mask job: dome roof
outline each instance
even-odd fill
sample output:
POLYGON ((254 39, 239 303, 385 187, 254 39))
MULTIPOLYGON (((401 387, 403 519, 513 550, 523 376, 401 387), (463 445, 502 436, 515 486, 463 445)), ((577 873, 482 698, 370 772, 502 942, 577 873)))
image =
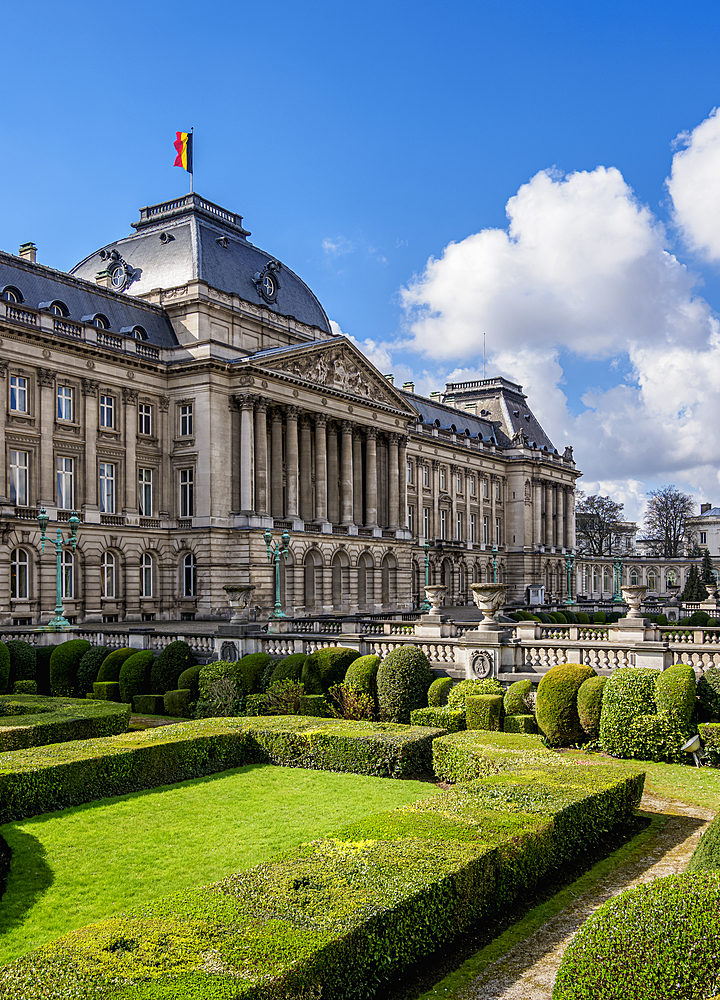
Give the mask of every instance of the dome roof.
POLYGON ((327 316, 318 299, 299 277, 269 254, 248 241, 249 232, 242 227, 242 217, 219 207, 195 194, 141 209, 141 220, 133 224, 135 234, 109 244, 89 256, 75 266, 69 273, 93 282, 98 271, 122 263, 126 277, 123 290, 133 296, 141 296, 159 288, 174 288, 195 280, 203 281, 213 288, 239 297, 280 315, 293 317, 300 322, 329 334, 331 330, 327 316), (264 293, 262 279, 267 272, 271 274, 270 294, 264 293))

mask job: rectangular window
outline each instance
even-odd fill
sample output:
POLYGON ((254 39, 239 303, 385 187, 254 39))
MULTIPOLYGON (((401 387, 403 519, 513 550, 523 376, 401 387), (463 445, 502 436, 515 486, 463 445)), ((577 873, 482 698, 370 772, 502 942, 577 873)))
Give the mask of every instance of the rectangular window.
POLYGON ((24 377, 16 375, 10 375, 10 411, 28 413, 28 380, 24 377))
POLYGON ((498 500, 500 499, 500 485, 497 481, 495 484, 495 499, 498 500))
POLYGON ((501 522, 500 518, 495 518, 495 545, 501 545, 501 522))
POLYGON ((427 507, 423 507, 423 537, 428 540, 430 536, 430 509, 427 507))
POLYGON ((486 515, 483 519, 483 544, 488 544, 489 540, 489 530, 490 532, 489 523, 489 519, 486 515))
POLYGON ((488 483, 488 479, 483 479, 482 484, 482 494, 485 499, 489 496, 488 483))
POLYGON ((28 506, 28 487, 29 453, 22 451, 9 450, 10 470, 9 496, 10 502, 18 506, 28 506))
POLYGON ((462 540, 463 534, 463 515, 459 511, 456 515, 456 540, 462 540))
POLYGON ((57 420, 73 421, 73 388, 66 386, 57 386, 57 420))
POLYGON ((411 506, 407 506, 407 528, 414 536, 414 508, 411 506))
POLYGON ((440 513, 440 539, 445 540, 447 536, 447 511, 441 508, 440 513))
POLYGON ((185 404, 180 406, 180 436, 192 436, 193 432, 193 404, 185 404))
POLYGON ((194 471, 191 469, 180 470, 180 517, 190 517, 194 516, 194 471))
POLYGON ((411 461, 407 461, 406 473, 407 481, 410 485, 413 481, 413 467, 411 461))
POLYGON ((150 404, 139 404, 138 409, 138 433, 142 435, 152 435, 152 408, 150 404))
POLYGON ((699 534, 699 540, 700 544, 706 544, 707 540, 707 533, 701 531, 699 534))
POLYGON ((446 475, 445 468, 441 466, 440 473, 440 489, 446 489, 446 475))
POLYGON ((457 473, 456 480, 456 490, 459 494, 463 492, 462 473, 457 473))
POLYGON ((99 462, 99 503, 101 512, 110 514, 115 513, 115 480, 116 468, 114 464, 99 462))
POLYGON ((140 570, 140 597, 149 598, 153 596, 153 560, 149 553, 144 553, 141 559, 140 570))
POLYGON ((470 518, 470 542, 475 544, 476 540, 476 515, 471 513, 470 518))
POLYGON ((429 486, 429 468, 426 464, 423 467, 423 486, 429 486))
POLYGON ((66 510, 72 510, 74 507, 74 459, 65 457, 58 457, 56 460, 56 471, 57 505, 59 509, 66 510))
POLYGON ((109 395, 104 395, 100 394, 100 407, 99 412, 101 428, 114 428, 115 424, 115 416, 114 397, 109 395))
POLYGON ((138 496, 139 512, 140 516, 148 517, 152 517, 153 511, 153 469, 138 469, 138 496))
POLYGON ((470 478, 470 495, 475 497, 476 493, 476 480, 473 474, 470 478))

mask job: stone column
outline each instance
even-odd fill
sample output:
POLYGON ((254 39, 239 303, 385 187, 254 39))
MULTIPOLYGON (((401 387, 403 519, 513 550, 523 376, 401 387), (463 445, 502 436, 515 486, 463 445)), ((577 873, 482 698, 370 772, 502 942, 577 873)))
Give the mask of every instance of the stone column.
POLYGON ((377 527, 377 430, 373 427, 367 427, 366 432, 366 468, 365 487, 366 491, 365 499, 366 527, 372 528, 377 527))
POLYGON ((567 493, 566 512, 566 522, 567 540, 566 547, 572 550, 576 549, 576 531, 575 508, 575 493, 574 488, 569 488, 567 493))
POLYGON ((341 524, 352 524, 354 511, 353 498, 353 424, 349 421, 343 421, 341 425, 342 432, 341 441, 341 524))
POLYGON ((295 518, 299 517, 298 500, 298 408, 290 405, 286 410, 286 517, 295 518))
POLYGON ((315 517, 317 522, 327 522, 327 496, 328 492, 327 447, 327 435, 326 431, 327 417, 323 414, 315 414, 315 517))
POLYGON ((252 513, 254 498, 254 476, 253 472, 254 444, 253 414, 254 408, 254 397, 250 395, 241 395, 239 399, 241 415, 240 468, 241 482, 240 503, 242 512, 246 514, 252 513))
POLYGON ((400 438, 398 434, 392 434, 388 435, 389 449, 388 476, 389 520, 389 527, 397 529, 399 526, 399 479, 398 456, 398 447, 400 438))
POLYGON ((327 429, 327 447, 328 459, 327 472, 328 480, 327 493, 328 497, 327 506, 327 512, 328 520, 333 524, 339 523, 340 517, 338 486, 339 477, 338 458, 338 449, 337 430, 335 425, 331 423, 327 429))
POLYGON ((398 461, 399 467, 399 526, 402 528, 407 528, 407 450, 408 439, 406 435, 401 435, 399 439, 399 457, 398 461))
POLYGON ((40 465, 40 495, 38 499, 38 506, 55 507, 57 503, 55 491, 55 471, 53 437, 54 429, 55 403, 55 375, 53 371, 40 368, 38 373, 40 424, 40 445, 39 449, 40 465))
POLYGON ((258 397, 255 402, 254 454, 255 460, 255 510, 261 514, 268 514, 268 460, 267 437, 267 399, 258 397))
POLYGON ((439 473, 440 463, 436 458, 431 461, 432 493, 432 522, 430 527, 431 533, 431 540, 439 537, 439 473))
POLYGON ((545 503, 545 523, 544 542, 546 546, 550 547, 553 543, 552 520, 553 511, 552 506, 552 485, 548 482, 544 483, 545 503))
POLYGON ((359 427, 355 427, 353 434, 353 520, 356 525, 363 525, 363 480, 362 457, 362 433, 359 427))
POLYGON ((161 476, 161 482, 154 485, 154 491, 158 491, 153 499, 153 506, 161 516, 169 516, 169 493, 171 474, 170 454, 171 448, 171 434, 169 424, 169 413, 170 399, 166 395, 159 398, 160 424, 160 445, 162 453, 161 476))
POLYGON ((542 487, 539 479, 535 478, 532 480, 533 496, 533 534, 532 541, 533 545, 543 543, 542 530, 542 487))
POLYGON ((122 391, 122 395, 124 407, 125 427, 125 500, 124 513, 137 513, 137 462, 136 458, 137 436, 137 404, 138 394, 137 390, 125 387, 122 391))
MULTIPOLYGON (((2 395, 0 399, 0 502, 7 502, 7 493, 6 486, 7 480, 5 434, 6 416, 8 404, 7 387, 7 370, 9 365, 8 361, 0 361, 0 391, 2 395)), ((28 487, 28 504, 31 504, 34 493, 30 481, 28 487)))
POLYGON ((557 490, 557 543, 558 547, 566 547, 565 509, 565 492, 564 487, 560 486, 557 490))
POLYGON ((81 382, 84 405, 85 477, 84 502, 83 507, 97 510, 98 504, 97 431, 98 427, 98 392, 99 384, 95 379, 83 378, 81 382))
POLYGON ((272 516, 276 518, 282 518, 284 513, 283 500, 283 465, 282 442, 282 411, 276 406, 271 413, 271 456, 270 495, 271 499, 270 506, 272 516))
POLYGON ((490 537, 490 543, 493 545, 497 544, 496 541, 496 519, 497 515, 496 498, 496 489, 498 485, 498 476, 490 475, 490 490, 491 512, 490 537))
POLYGON ((312 454, 311 434, 312 430, 311 418, 309 414, 303 414, 300 424, 300 517, 306 521, 311 521, 313 517, 312 476, 311 464, 312 454))

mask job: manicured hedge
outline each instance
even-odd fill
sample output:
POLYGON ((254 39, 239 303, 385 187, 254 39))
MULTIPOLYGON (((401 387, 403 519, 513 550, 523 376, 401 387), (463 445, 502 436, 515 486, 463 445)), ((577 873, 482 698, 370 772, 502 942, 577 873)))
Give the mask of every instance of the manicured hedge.
POLYGON ((300 681, 303 665, 307 657, 306 653, 296 653, 290 655, 279 661, 276 661, 267 667, 264 673, 262 689, 264 690, 272 684, 281 681, 289 679, 293 681, 300 681))
POLYGON ((447 704, 449 693, 452 688, 453 682, 451 677, 438 677, 432 683, 428 691, 428 707, 441 707, 447 704))
POLYGON ((30 694, 35 695, 38 693, 37 688, 37 681, 33 680, 20 680, 14 682, 13 689, 13 694, 30 694))
POLYGON ((104 658, 100 666, 96 680, 99 682, 118 682, 121 668, 124 662, 138 651, 135 647, 122 647, 111 652, 104 658))
POLYGON ((477 922, 495 920, 519 895, 531 892, 556 867, 581 853, 613 824, 626 819, 641 794, 643 777, 629 777, 610 767, 567 766, 550 775, 534 771, 473 782, 394 811, 367 818, 326 839, 302 845, 283 856, 212 885, 190 889, 64 936, 0 970, 0 1000, 30 1000, 120 997, 136 1000, 277 1000, 294 997, 358 998, 387 995, 389 979, 401 977, 408 966, 446 946, 477 922))
POLYGON ((29 643, 21 640, 9 640, 6 644, 10 657, 10 677, 9 684, 13 685, 18 681, 35 680, 36 662, 36 656, 35 647, 29 643))
POLYGON ((263 653, 255 653, 241 658, 237 661, 214 661, 201 667, 198 676, 199 695, 204 700, 208 700, 210 696, 210 687, 214 681, 223 678, 229 678, 234 681, 238 692, 243 695, 257 694, 261 692, 263 672, 271 661, 269 654, 263 653))
POLYGON ((49 663, 50 687, 53 696, 68 697, 74 696, 76 692, 76 680, 80 659, 92 646, 87 640, 75 639, 66 641, 55 646, 51 654, 49 663))
POLYGON ((482 679, 470 679, 464 680, 453 686, 449 692, 447 704, 451 707, 465 709, 465 703, 467 696, 481 694, 496 694, 504 696, 505 691, 500 682, 492 678, 486 678, 482 679))
POLYGON ((537 734, 537 724, 534 715, 528 714, 516 714, 514 715, 505 716, 503 727, 503 731, 507 733, 537 734))
POLYGON ((154 660, 154 653, 150 650, 137 651, 123 662, 119 674, 119 683, 120 697, 123 702, 132 704, 135 696, 139 694, 148 693, 148 689, 151 666, 154 660))
POLYGON ((531 693, 533 688, 532 681, 528 679, 517 681, 511 684, 504 695, 504 710, 506 715, 523 715, 528 713, 528 697, 531 693))
POLYGON ((503 711, 503 699, 502 695, 484 694, 470 695, 466 698, 466 726, 468 730, 481 730, 497 732, 502 731, 503 711))
POLYGON ((93 685, 93 698, 97 700, 108 701, 120 703, 122 701, 120 693, 120 686, 119 681, 96 681, 93 685))
POLYGON ((717 996, 719 982, 720 926, 720 871, 705 871, 670 876, 632 887, 606 902, 581 927, 566 950, 558 972, 552 996, 554 1000, 695 1000, 717 996))
POLYGON ((604 751, 616 757, 681 763, 686 762, 686 755, 681 749, 692 730, 684 720, 686 709, 685 694, 688 686, 684 681, 678 686, 676 680, 683 672, 672 673, 668 684, 661 678, 661 671, 628 667, 615 670, 609 678, 603 693, 600 727, 600 742, 604 751), (677 695, 677 711, 656 712, 658 686, 661 691, 664 706, 672 704, 672 691, 677 695))
POLYGON ((582 683, 577 694, 577 709, 581 728, 588 739, 596 739, 599 733, 603 692, 607 681, 607 677, 591 676, 582 683))
POLYGON ((552 746, 567 747, 582 743, 584 736, 577 710, 577 697, 578 691, 584 681, 596 674, 592 667, 571 663, 555 665, 543 675, 538 686, 536 708, 536 715, 538 727, 552 746))
POLYGON ((414 726, 428 726, 441 728, 449 732, 456 732, 466 729, 465 711, 458 709, 453 709, 446 705, 437 707, 430 706, 426 708, 416 709, 410 713, 410 724, 414 726))
POLYGON ((704 744, 704 748, 711 764, 716 767, 720 767, 720 723, 702 723, 698 726, 698 730, 704 744))
POLYGON ((78 697, 82 697, 93 691, 93 684, 97 680, 102 663, 112 651, 110 647, 104 646, 93 646, 82 657, 79 662, 76 681, 78 697))
POLYGON ((301 672, 301 681, 307 694, 327 694, 330 688, 343 682, 346 673, 351 663, 360 657, 359 651, 351 648, 337 646, 319 649, 306 657, 301 672))
POLYGON ((8 689, 10 677, 10 655, 9 651, 4 643, 0 642, 0 693, 5 693, 8 689))
POLYGON ((379 656, 374 654, 369 654, 357 658, 350 664, 345 675, 344 683, 349 687, 353 687, 370 695, 376 704, 377 698, 377 674, 381 660, 379 656))
POLYGON ((83 740, 123 733, 127 730, 130 712, 128 706, 84 699, 55 698, 33 695, 0 696, 0 754, 75 740, 83 740))
POLYGON ((155 694, 135 695, 133 703, 135 713, 142 715, 164 715, 164 696, 155 694))
POLYGON ((176 689, 178 690, 166 692, 163 699, 164 710, 165 714, 173 718, 190 718, 192 713, 191 710, 194 700, 190 689, 176 689))
POLYGON ((162 694, 169 690, 177 690, 179 675, 195 663, 196 656, 188 643, 182 640, 176 640, 164 647, 152 665, 150 680, 151 691, 162 694))
POLYGON ((427 706, 427 696, 429 688, 434 679, 428 659, 419 647, 414 645, 406 645, 392 650, 379 665, 377 676, 377 694, 380 717, 387 720, 402 723, 408 723, 413 710, 427 706))
POLYGON ((191 691, 193 696, 193 700, 197 699, 199 695, 199 674, 201 669, 201 665, 197 664, 188 668, 181 673, 178 679, 178 689, 187 689, 191 691))
POLYGON ((707 668, 702 676, 697 683, 697 695, 707 714, 711 718, 720 719, 720 668, 712 666, 707 668))
POLYGON ((668 668, 660 673, 656 679, 655 686, 655 698, 658 714, 666 713, 671 716, 682 726, 687 726, 695 709, 696 697, 696 683, 694 671, 690 665, 678 664, 668 668))
POLYGON ((453 782, 468 781, 502 771, 548 766, 566 760, 544 746, 541 736, 492 733, 478 730, 455 733, 436 739, 433 745, 433 771, 438 779, 453 782))
POLYGON ((263 763, 401 778, 431 773, 432 742, 443 730, 398 725, 293 716, 278 717, 205 719, 110 737, 58 744, 49 750, 37 748, 0 755, 0 823, 104 797, 175 782, 251 763, 263 763))

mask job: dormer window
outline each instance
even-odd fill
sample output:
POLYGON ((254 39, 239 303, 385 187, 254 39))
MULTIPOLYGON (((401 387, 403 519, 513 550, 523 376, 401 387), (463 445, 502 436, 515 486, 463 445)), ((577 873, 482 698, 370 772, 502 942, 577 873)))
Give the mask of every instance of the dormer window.
POLYGON ((62 301, 56 300, 51 302, 48 308, 49 312, 58 317, 63 318, 69 316, 69 311, 66 305, 62 301))
POLYGON ((132 337, 139 341, 146 341, 148 338, 147 332, 140 326, 135 326, 132 330, 132 337))
POLYGON ((2 299, 11 303, 19 304, 23 302, 23 297, 20 291, 15 286, 6 286, 2 291, 1 295, 2 299))
POLYGON ((96 314, 91 321, 92 325, 99 329, 108 330, 110 327, 109 320, 104 315, 100 314, 96 314))

